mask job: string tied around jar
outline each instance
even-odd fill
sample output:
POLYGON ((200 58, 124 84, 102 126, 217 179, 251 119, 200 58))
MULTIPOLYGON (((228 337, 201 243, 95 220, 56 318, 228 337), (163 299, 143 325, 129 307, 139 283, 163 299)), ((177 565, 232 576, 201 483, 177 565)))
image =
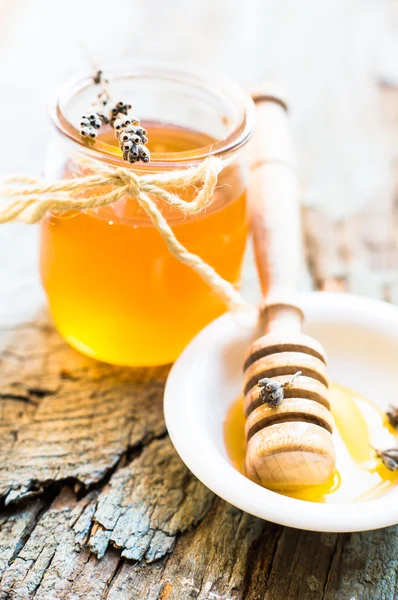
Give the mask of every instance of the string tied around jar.
POLYGON ((88 166, 95 171, 91 174, 50 182, 40 177, 33 177, 23 174, 7 176, 0 180, 0 197, 12 200, 5 206, 0 208, 0 224, 15 221, 20 221, 30 224, 38 223, 48 211, 60 213, 72 210, 99 209, 130 197, 136 199, 164 240, 170 253, 181 262, 191 268, 233 309, 244 307, 248 304, 231 283, 223 278, 199 256, 191 252, 179 242, 151 195, 186 216, 192 216, 201 213, 209 204, 218 182, 218 176, 224 166, 220 158, 209 157, 197 166, 182 170, 140 175, 127 168, 113 168, 100 162, 82 162, 82 166, 88 166), (185 201, 169 189, 201 183, 196 195, 192 201, 185 201))

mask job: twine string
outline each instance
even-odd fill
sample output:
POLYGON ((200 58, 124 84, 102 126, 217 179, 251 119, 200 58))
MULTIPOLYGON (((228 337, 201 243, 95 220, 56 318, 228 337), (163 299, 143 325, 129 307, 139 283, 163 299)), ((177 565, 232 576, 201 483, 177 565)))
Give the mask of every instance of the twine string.
POLYGON ((0 206, 0 223, 20 221, 30 224, 38 223, 48 211, 60 213, 72 210, 82 210, 103 208, 128 197, 136 198, 139 203, 163 238, 171 254, 181 262, 194 270, 227 304, 231 308, 246 306, 246 302, 232 284, 223 278, 199 256, 192 253, 180 243, 155 202, 150 196, 154 196, 159 200, 186 216, 196 216, 207 207, 216 188, 219 174, 223 168, 222 161, 215 157, 209 157, 198 166, 183 170, 140 176, 127 168, 113 168, 99 162, 95 164, 95 173, 52 182, 22 174, 11 175, 0 180, 0 197, 12 200, 4 206, 0 206), (185 201, 168 189, 181 187, 202 183, 193 201, 185 201))

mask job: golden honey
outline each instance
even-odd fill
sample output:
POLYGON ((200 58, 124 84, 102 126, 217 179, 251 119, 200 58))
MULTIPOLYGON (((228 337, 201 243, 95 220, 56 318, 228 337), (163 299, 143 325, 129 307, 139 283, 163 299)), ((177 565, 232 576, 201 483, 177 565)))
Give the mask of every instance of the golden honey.
MULTIPOLYGON (((115 364, 135 366, 164 364, 174 361, 185 346, 205 325, 225 311, 227 307, 192 269, 182 264, 170 254, 162 237, 139 207, 136 200, 130 198, 114 206, 89 212, 70 212, 61 216, 49 215, 41 224, 40 270, 51 313, 58 330, 69 344, 85 354, 97 359, 115 364)), ((209 264, 226 280, 238 285, 248 228, 244 174, 238 162, 222 170, 211 205, 202 215, 187 218, 158 204, 179 241, 209 264)), ((144 124, 148 132, 148 147, 152 153, 170 153, 192 151, 211 145, 215 140, 197 131, 150 122, 144 124)), ((120 154, 113 132, 107 132, 99 141, 109 151, 120 154)), ((196 189, 192 186, 183 190, 173 190, 186 201, 193 199, 196 189)), ((74 165, 66 162, 63 175, 73 172, 74 165)))
MULTIPOLYGON (((397 434, 388 422, 384 413, 374 404, 355 392, 334 383, 331 387, 331 409, 335 422, 334 440, 336 452, 336 469, 331 480, 325 484, 316 486, 299 488, 287 491, 279 490, 281 494, 302 500, 324 503, 348 503, 371 500, 386 492, 398 483, 398 473, 388 470, 376 456, 374 448, 385 449, 397 446, 397 434)), ((243 409, 243 398, 239 397, 232 404, 227 414, 224 425, 224 437, 227 451, 231 461, 237 470, 244 474, 244 464, 246 445, 244 430, 245 421, 243 409)))

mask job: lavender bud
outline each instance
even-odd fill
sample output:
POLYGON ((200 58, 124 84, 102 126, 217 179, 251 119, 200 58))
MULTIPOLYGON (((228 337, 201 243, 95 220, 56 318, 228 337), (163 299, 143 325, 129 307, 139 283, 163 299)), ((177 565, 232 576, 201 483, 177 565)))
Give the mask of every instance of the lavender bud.
POLYGON ((395 428, 398 428, 398 406, 390 406, 389 411, 386 412, 390 424, 395 428))
POLYGON ((140 159, 144 162, 149 162, 150 158, 150 153, 148 149, 144 146, 140 145, 139 148, 139 153, 140 159))
POLYGON ((398 470, 398 447, 396 448, 389 449, 382 451, 376 449, 376 455, 381 459, 383 463, 389 470, 394 471, 398 470))

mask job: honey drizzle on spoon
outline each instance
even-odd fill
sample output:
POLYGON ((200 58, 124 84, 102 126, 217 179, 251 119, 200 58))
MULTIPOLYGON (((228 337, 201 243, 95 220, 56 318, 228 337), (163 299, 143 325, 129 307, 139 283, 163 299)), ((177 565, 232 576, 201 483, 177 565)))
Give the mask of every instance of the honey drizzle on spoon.
MULTIPOLYGON (((387 492, 398 483, 398 472, 389 471, 376 456, 374 448, 389 448, 397 445, 397 435, 383 411, 374 404, 355 392, 334 383, 331 387, 331 409, 336 425, 333 434, 337 458, 336 469, 331 480, 321 485, 299 488, 287 491, 282 489, 277 492, 296 499, 325 503, 349 503, 372 500, 387 492)), ((224 437, 228 455, 234 467, 244 474, 244 466, 246 443, 244 431, 245 421, 243 409, 243 398, 239 397, 230 406, 224 424, 224 437)))

